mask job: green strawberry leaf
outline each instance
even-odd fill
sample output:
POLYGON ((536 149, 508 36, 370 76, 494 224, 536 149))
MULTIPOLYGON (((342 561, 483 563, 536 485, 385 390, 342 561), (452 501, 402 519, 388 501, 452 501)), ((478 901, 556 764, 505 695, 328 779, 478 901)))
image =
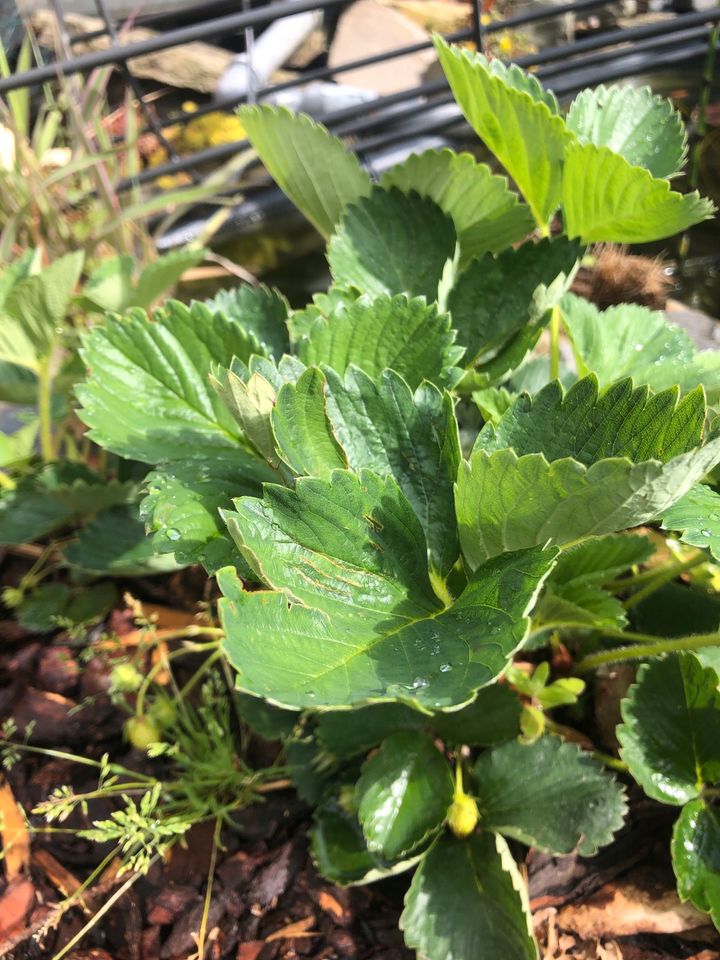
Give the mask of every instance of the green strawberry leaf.
POLYGON ((626 626, 628 622, 624 606, 620 600, 598 587, 583 582, 571 582, 565 585, 548 584, 539 601, 533 615, 533 621, 537 626, 548 625, 557 626, 561 624, 595 627, 606 626, 616 628, 626 626))
POLYGON ((456 280, 448 296, 447 307, 460 342, 466 347, 465 363, 468 367, 486 355, 490 355, 526 326, 530 318, 538 313, 537 289, 540 285, 553 291, 540 299, 540 312, 555 303, 565 292, 574 273, 580 252, 579 244, 562 238, 552 241, 546 238, 537 242, 529 241, 518 248, 506 250, 495 259, 489 254, 472 262, 456 280))
POLYGON ((394 476, 421 523, 427 539, 431 564, 442 576, 446 575, 457 559, 459 552, 453 495, 453 487, 460 459, 460 448, 452 401, 449 394, 442 394, 429 383, 422 383, 413 394, 403 379, 392 370, 384 370, 375 383, 359 369, 350 367, 343 380, 329 369, 324 377, 319 370, 310 368, 294 385, 289 384, 280 389, 272 419, 280 455, 296 474, 328 478, 334 468, 348 467, 356 472, 365 467, 382 476, 394 476))
POLYGON ((166 573, 179 568, 173 556, 156 554, 151 539, 146 536, 144 525, 138 518, 136 506, 115 506, 98 514, 94 519, 80 529, 75 540, 63 552, 68 564, 86 573, 122 577, 141 576, 166 573))
POLYGON ((342 885, 357 885, 369 883, 407 871, 417 862, 418 856, 392 864, 388 864, 368 850, 360 825, 356 817, 350 815, 336 803, 330 802, 316 809, 311 837, 311 854, 318 871, 330 881, 342 885))
POLYGON ((508 172, 525 198, 539 226, 545 227, 560 203, 562 187, 562 165, 566 146, 574 138, 557 112, 557 104, 552 95, 543 91, 537 80, 515 67, 505 68, 497 61, 490 62, 483 56, 449 45, 437 37, 436 49, 454 96, 470 125, 508 172))
POLYGON ((602 626, 621 627, 627 624, 625 609, 618 599, 601 588, 603 584, 625 572, 631 567, 648 559, 655 552, 651 542, 645 537, 634 535, 609 535, 602 537, 591 537, 562 551, 554 568, 547 580, 543 593, 533 614, 533 622, 539 624, 586 624, 590 626, 602 626))
POLYGON ((412 193, 407 195, 395 188, 386 190, 376 186, 370 194, 347 208, 336 232, 328 244, 327 257, 334 283, 341 286, 356 287, 371 297, 387 294, 406 294, 411 297, 424 296, 430 303, 438 299, 438 289, 448 262, 454 259, 456 247, 456 235, 452 220, 431 200, 412 193))
POLYGON ((127 306, 148 309, 157 301, 159 297, 175 287, 185 272, 203 261, 208 251, 201 248, 188 247, 172 251, 153 260, 142 269, 135 288, 127 306))
POLYGON ((400 922, 407 945, 428 960, 467 960, 481 957, 520 960, 537 960, 539 955, 532 936, 527 895, 515 864, 504 840, 489 833, 481 833, 462 841, 446 833, 425 856, 415 874, 405 900, 405 907, 400 922))
POLYGON ((461 462, 456 489, 456 508, 464 557, 472 568, 499 553, 548 542, 563 545, 585 536, 608 534, 653 520, 678 500, 716 463, 720 452, 720 438, 711 439, 706 445, 689 449, 700 440, 704 415, 703 391, 695 391, 679 402, 677 389, 651 396, 646 388, 633 389, 631 381, 621 381, 599 394, 596 381, 591 376, 573 386, 565 395, 557 382, 551 383, 532 399, 523 394, 495 426, 487 423, 479 435, 470 462, 461 462))
POLYGON ((685 195, 672 191, 667 180, 654 178, 646 169, 632 165, 620 155, 605 147, 597 147, 590 143, 573 142, 567 146, 562 181, 562 201, 565 230, 569 237, 580 237, 586 243, 603 241, 623 243, 644 243, 674 235, 712 216, 715 209, 711 202, 700 197, 697 191, 685 195))
POLYGON ((433 591, 427 568, 427 546, 420 523, 394 480, 363 471, 358 475, 336 470, 329 481, 300 477, 293 491, 267 484, 263 501, 247 497, 236 501, 236 512, 225 515, 228 526, 246 560, 271 590, 245 593, 232 570, 220 571, 219 580, 225 599, 220 601, 227 657, 239 672, 239 688, 289 707, 339 706, 371 700, 403 700, 428 709, 462 705, 502 672, 510 655, 523 641, 528 624, 524 616, 552 562, 554 551, 533 550, 494 561, 481 568, 452 606, 444 607, 433 591))
MULTIPOLYGON (((140 516, 152 534, 152 545, 157 554, 173 554, 178 563, 185 565, 201 563, 211 575, 224 566, 235 565, 242 576, 249 576, 249 569, 229 536, 220 511, 231 509, 233 497, 260 494, 261 484, 251 478, 260 474, 258 467, 243 450, 238 450, 237 459, 208 460, 200 465, 192 461, 162 465, 146 477, 147 494, 140 504, 140 516)), ((273 480, 273 472, 268 469, 264 480, 273 480)))
POLYGON ((678 893, 683 901, 690 901, 699 909, 709 914, 716 927, 720 930, 720 812, 701 798, 688 802, 683 808, 674 826, 671 848, 673 867, 677 880, 678 893))
POLYGON ((73 293, 80 278, 84 257, 83 252, 75 252, 60 258, 40 271, 17 280, 8 290, 0 308, 0 360, 22 367, 37 374, 51 354, 57 341, 59 329, 63 326, 73 293))
POLYGON ((702 389, 698 388, 680 400, 677 387, 652 395, 647 387, 634 388, 631 379, 620 380, 601 392, 596 378, 592 375, 577 382, 567 392, 554 380, 533 397, 522 394, 496 425, 486 424, 478 436, 473 450, 492 451, 511 448, 518 454, 543 453, 550 462, 569 456, 588 466, 604 458, 627 457, 636 463, 654 459, 664 462, 690 451, 701 443, 705 416, 705 401, 702 389))
POLYGON ((473 768, 482 826, 548 852, 565 855, 574 851, 590 857, 602 846, 610 842, 622 825, 627 808, 623 790, 590 755, 575 745, 547 735, 527 746, 515 741, 481 754, 473 768))
POLYGON ((390 862, 410 855, 441 827, 453 798, 453 781, 448 762, 439 751, 431 738, 416 731, 396 733, 384 740, 379 750, 366 761, 356 788, 358 815, 369 851, 390 862))
POLYGON ((718 676, 714 670, 703 667, 696 656, 689 652, 654 661, 641 667, 635 684, 622 704, 623 724, 618 728, 617 735, 622 747, 621 754, 631 773, 649 796, 664 803, 681 805, 700 796, 703 785, 720 782, 720 693, 718 689, 718 676))
POLYGON ((123 318, 111 318, 91 330, 85 337, 81 354, 92 376, 75 390, 81 403, 79 415, 88 426, 90 438, 121 456, 148 462, 234 458, 242 441, 240 428, 208 381, 212 364, 228 364, 234 355, 245 362, 258 348, 257 342, 236 323, 196 302, 189 308, 173 300, 151 320, 137 309, 123 318))
POLYGON ((412 154, 403 162, 394 166, 382 175, 379 185, 386 190, 394 186, 406 194, 413 191, 434 201, 453 221, 461 250, 461 263, 465 263, 487 252, 498 253, 527 236, 533 229, 535 223, 529 210, 509 188, 507 179, 493 174, 488 165, 478 163, 470 153, 456 153, 448 149, 426 151, 421 154, 412 154))
POLYGON ((720 353, 714 350, 698 351, 689 335, 681 328, 668 322, 664 313, 632 304, 623 304, 601 311, 584 299, 568 293, 561 303, 563 321, 572 343, 579 371, 583 374, 593 372, 603 388, 619 378, 632 377, 636 383, 646 384, 657 392, 678 385, 684 394, 702 384, 712 402, 720 396, 720 353))
POLYGON ((210 300, 205 301, 206 306, 214 312, 221 312, 229 319, 236 321, 264 347, 277 360, 290 351, 288 328, 289 306, 285 298, 276 289, 270 289, 263 285, 253 288, 246 285, 229 290, 221 290, 210 300))
POLYGON ((567 125, 581 143, 590 143, 599 147, 603 146, 624 157, 629 164, 644 167, 656 178, 670 177, 680 169, 687 155, 687 138, 682 118, 670 100, 653 94, 649 87, 615 86, 600 86, 582 91, 573 102, 567 114, 567 125))
POLYGON ((329 237, 333 232, 345 207, 370 193, 371 183, 369 175, 361 168, 356 156, 348 151, 340 140, 330 135, 325 128, 304 114, 294 115, 284 107, 244 106, 238 113, 250 141, 268 171, 283 191, 324 237, 329 237))
POLYGON ((424 379, 441 384, 456 382, 459 372, 453 368, 463 353, 463 348, 454 346, 455 335, 448 314, 439 312, 435 303, 427 303, 421 297, 409 298, 403 294, 393 296, 362 296, 328 318, 319 318, 309 333, 298 345, 298 356, 306 365, 327 365, 342 375, 351 364, 358 367, 375 380, 388 368, 395 370, 415 390, 424 379))
POLYGON ((555 585, 563 585, 573 583, 600 585, 618 577, 630 568, 648 560, 654 552, 654 547, 647 537, 634 534, 625 534, 589 538, 562 551, 548 581, 555 585))
POLYGON ((698 484, 693 487, 664 514, 661 521, 664 529, 679 533, 681 540, 687 544, 708 549, 716 560, 720 560, 720 495, 714 490, 704 484, 698 484))
POLYGON ((316 367, 309 367, 295 383, 285 384, 279 392, 271 414, 271 427, 279 456, 297 476, 313 476, 328 479, 333 470, 346 468, 348 464, 347 457, 333 433, 326 411, 326 397, 327 381, 322 371, 316 367))

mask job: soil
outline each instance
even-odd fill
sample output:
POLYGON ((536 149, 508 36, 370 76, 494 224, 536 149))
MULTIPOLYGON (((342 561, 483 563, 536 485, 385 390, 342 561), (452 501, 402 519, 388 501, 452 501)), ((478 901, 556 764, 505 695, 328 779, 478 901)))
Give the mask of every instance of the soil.
MULTIPOLYGON (((307 839, 311 812, 291 790, 271 794, 237 816, 239 830, 224 832, 213 883, 205 956, 214 960, 342 960, 410 960, 414 955, 404 947, 398 924, 408 877, 400 877, 367 887, 341 888, 321 879, 311 862, 307 839)), ((551 858, 518 846, 514 851, 528 877, 535 926, 545 960, 641 960, 720 960, 720 939, 705 917, 677 901, 668 859, 668 844, 674 812, 631 792, 631 815, 621 835, 595 858, 551 858)), ((130 750, 121 733, 126 714, 112 704, 107 693, 109 670, 107 659, 97 655, 84 662, 81 649, 101 637, 100 627, 78 641, 63 631, 37 637, 24 630, 0 607, 0 722, 11 716, 21 731, 34 720, 30 743, 97 759, 106 752, 115 761, 141 770, 148 762, 143 754, 130 750)), ((193 828, 184 847, 178 846, 114 902, 86 936, 65 955, 71 960, 183 960, 197 955, 196 937, 203 909, 212 845, 211 824, 193 828)), ((11 879, 0 878, 0 956, 13 960, 52 957, 69 944, 94 912, 102 910, 127 881, 112 862, 99 876, 80 905, 66 912, 56 926, 51 923, 55 907, 97 867, 109 850, 68 833, 34 834, 27 866, 11 879)), ((62 783, 86 791, 96 783, 94 771, 60 758, 25 754, 9 771, 1 788, 16 801, 36 828, 45 822, 30 811, 62 783)), ((201 571, 188 570, 172 576, 127 584, 140 599, 186 619, 203 596, 206 581, 201 571)), ((30 561, 10 553, 0 556, 0 584, 14 587, 30 561)), ((62 827, 84 827, 111 814, 109 801, 91 802, 86 815, 74 814, 62 827)), ((111 614, 104 628, 121 636, 134 629, 133 611, 125 605, 111 614)), ((259 740, 249 743, 250 761, 259 764, 271 762, 279 747, 259 740)), ((604 689, 603 701, 612 701, 612 691, 604 689)))

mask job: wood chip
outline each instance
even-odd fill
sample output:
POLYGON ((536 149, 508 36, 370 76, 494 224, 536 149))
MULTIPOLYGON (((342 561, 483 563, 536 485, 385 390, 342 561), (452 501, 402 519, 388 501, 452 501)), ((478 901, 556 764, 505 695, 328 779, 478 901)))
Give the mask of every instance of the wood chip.
POLYGON ((24 925, 35 901, 35 887, 29 880, 23 877, 16 877, 8 886, 0 898, 0 939, 4 939, 24 925))
POLYGON ((338 921, 344 921, 346 918, 346 910, 336 897, 324 890, 320 890, 318 897, 318 902, 321 909, 332 916, 338 921))
POLYGON ((318 932, 311 932, 310 929, 314 924, 315 920, 313 916, 309 916, 291 923, 268 935, 265 939, 266 943, 284 939, 288 939, 319 936, 318 932))
POLYGON ((3 861, 7 880, 11 881, 29 869, 31 844, 27 823, 25 817, 16 801, 10 785, 2 778, 0 782, 0 834, 2 838, 3 861))
MULTIPOLYGON (((42 870, 50 883, 62 894, 64 898, 68 898, 75 894, 81 887, 81 882, 48 851, 41 847, 34 852, 33 865, 42 870)), ((91 912, 81 897, 78 902, 87 914, 91 912)))
POLYGON ((257 960, 257 958, 265 946, 265 941, 261 940, 255 940, 251 941, 247 941, 239 945, 236 957, 236 960, 257 960))

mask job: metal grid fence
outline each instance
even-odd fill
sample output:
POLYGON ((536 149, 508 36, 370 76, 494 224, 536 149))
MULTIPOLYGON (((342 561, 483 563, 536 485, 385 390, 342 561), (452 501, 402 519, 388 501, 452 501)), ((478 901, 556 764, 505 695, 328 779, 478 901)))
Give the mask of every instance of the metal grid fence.
MULTIPOLYGON (((222 3, 203 3, 182 10, 182 17, 189 25, 163 30, 145 39, 123 43, 123 23, 113 23, 105 0, 93 0, 104 29, 69 38, 70 56, 0 79, 0 97, 23 87, 36 87, 59 78, 87 74, 96 69, 116 65, 139 100, 147 128, 167 146, 168 160, 117 184, 119 192, 184 170, 195 180, 199 179, 198 166, 223 162, 248 146, 247 141, 227 143, 179 157, 162 133, 168 126, 187 122, 212 111, 229 110, 246 101, 261 101, 270 96, 317 81, 342 81, 344 74, 370 65, 393 61, 432 47, 431 39, 359 59, 304 70, 290 80, 253 87, 252 82, 241 96, 216 98, 191 113, 159 119, 146 104, 142 85, 128 68, 133 59, 198 40, 222 42, 238 35, 250 54, 255 38, 270 24, 306 11, 336 13, 349 6, 352 0, 281 0, 253 7, 250 0, 242 0, 242 11, 223 13, 222 3), (72 55, 72 49, 105 34, 111 41, 108 48, 72 55)), ((701 11, 673 12, 653 21, 596 31, 571 42, 559 43, 516 58, 517 64, 530 69, 562 99, 584 87, 666 69, 679 68, 705 57, 712 28, 720 19, 720 7, 701 11)), ((389 150, 461 129, 462 118, 444 79, 438 78, 316 117, 334 133, 350 139, 350 145, 371 168, 375 157, 389 150)), ((578 0, 545 5, 487 23, 481 15, 481 0, 471 0, 469 26, 447 37, 453 41, 473 41, 480 50, 497 32, 527 28, 566 15, 601 13, 619 6, 606 0, 578 0)), ((283 201, 268 193, 261 199, 249 197, 232 220, 236 229, 262 221, 269 210, 283 201)))

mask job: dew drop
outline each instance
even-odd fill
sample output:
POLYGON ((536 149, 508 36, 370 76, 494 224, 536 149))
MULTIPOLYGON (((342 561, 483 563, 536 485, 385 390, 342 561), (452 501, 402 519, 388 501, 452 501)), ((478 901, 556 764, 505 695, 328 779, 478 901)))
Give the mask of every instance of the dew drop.
POLYGON ((703 528, 700 532, 703 537, 709 537, 711 536, 711 532, 708 528, 703 528))
POLYGON ((635 343, 633 347, 634 350, 638 352, 643 350, 643 343, 635 343))
POLYGON ((176 528, 170 528, 166 529, 166 535, 169 540, 174 541, 179 540, 181 536, 180 531, 176 528))
POLYGON ((316 694, 315 692, 311 690, 307 690, 304 695, 310 699, 314 699, 316 698, 316 694))
POLYGON ((413 680, 411 689, 416 690, 421 690, 425 688, 429 685, 429 682, 426 678, 418 677, 413 680))
POLYGON ((441 664, 439 669, 441 673, 446 673, 451 671, 452 669, 452 664, 448 663, 444 663, 442 664, 441 664))

